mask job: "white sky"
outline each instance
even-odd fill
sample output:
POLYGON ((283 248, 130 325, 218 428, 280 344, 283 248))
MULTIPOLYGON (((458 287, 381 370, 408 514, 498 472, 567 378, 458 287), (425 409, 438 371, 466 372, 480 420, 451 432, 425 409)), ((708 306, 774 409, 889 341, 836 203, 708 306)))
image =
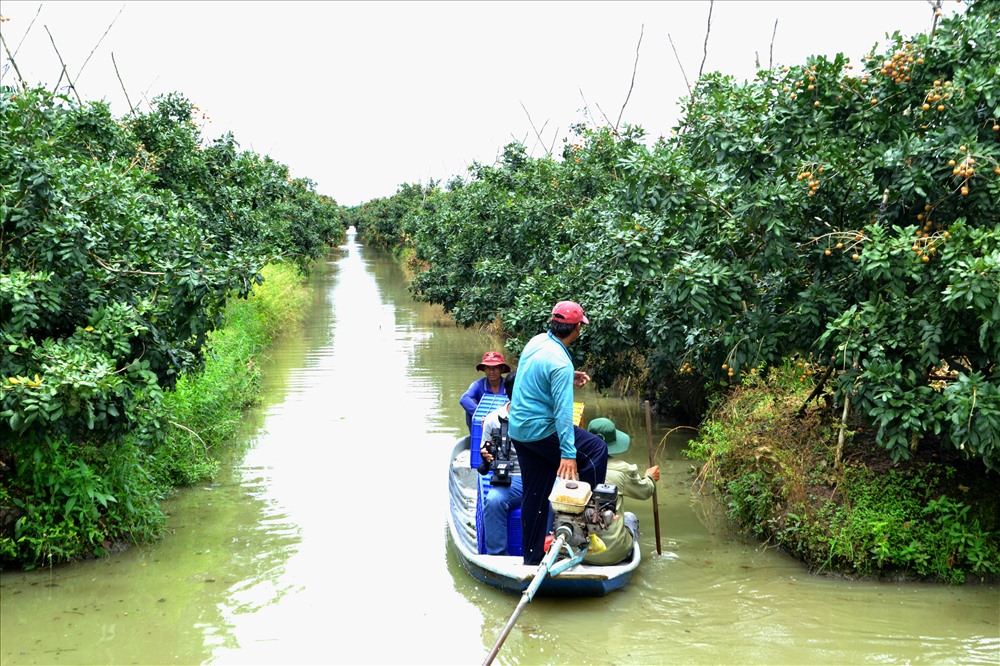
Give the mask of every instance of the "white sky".
MULTIPOLYGON (((585 100, 595 120, 616 122, 628 95, 641 31, 635 82, 621 121, 643 126, 651 139, 668 134, 676 122, 678 102, 687 90, 672 44, 692 84, 701 65, 710 3, 706 0, 655 2, 454 2, 213 2, 95 2, 83 0, 40 3, 2 0, 2 34, 27 82, 54 85, 62 68, 46 27, 85 101, 105 99, 119 117, 129 111, 112 60, 112 53, 132 104, 171 91, 181 92, 208 114, 207 139, 231 130, 243 149, 267 155, 289 166, 294 176, 315 180, 318 191, 348 206, 395 193, 398 185, 464 176, 471 162, 493 163, 505 144, 520 139, 536 157, 553 145, 558 154, 571 124, 583 121, 585 100)), ((719 0, 714 4, 705 71, 722 71, 743 79, 754 76, 755 52, 766 68, 776 19, 774 65, 804 63, 808 55, 846 53, 860 70, 860 56, 898 29, 905 37, 929 29, 933 15, 929 0, 753 1, 719 0)), ((17 85, 6 52, 0 56, 3 84, 17 85)), ((964 5, 947 1, 944 13, 963 11, 964 5)))

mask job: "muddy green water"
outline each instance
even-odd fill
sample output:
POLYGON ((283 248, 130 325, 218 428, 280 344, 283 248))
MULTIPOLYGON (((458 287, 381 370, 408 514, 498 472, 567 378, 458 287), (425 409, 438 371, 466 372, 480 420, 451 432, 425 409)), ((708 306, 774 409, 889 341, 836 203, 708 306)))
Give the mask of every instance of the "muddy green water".
MULTIPOLYGON (((27 573, 9 572, 0 576, 0 663, 12 664, 480 664, 516 606, 518 598, 479 584, 465 572, 448 544, 446 471, 451 446, 466 426, 457 400, 474 378, 481 353, 496 344, 482 333, 449 324, 438 309, 412 302, 394 262, 349 240, 314 279, 315 299, 306 324, 275 347, 266 366, 264 403, 247 416, 245 435, 234 443, 217 482, 183 490, 168 502, 169 533, 163 541, 100 560, 27 573)), ((663 472, 658 494, 663 555, 657 555, 652 503, 631 503, 643 527, 643 565, 629 588, 600 599, 562 600, 536 598, 521 615, 496 660, 504 664, 1000 664, 1000 586, 861 583, 812 575, 783 554, 732 535, 715 504, 691 495, 691 463, 680 453, 691 432, 654 417, 653 434, 663 472)), ((588 387, 576 395, 586 405, 585 420, 607 415, 634 438, 626 458, 644 466, 648 460, 645 415, 638 403, 604 396, 588 387)))

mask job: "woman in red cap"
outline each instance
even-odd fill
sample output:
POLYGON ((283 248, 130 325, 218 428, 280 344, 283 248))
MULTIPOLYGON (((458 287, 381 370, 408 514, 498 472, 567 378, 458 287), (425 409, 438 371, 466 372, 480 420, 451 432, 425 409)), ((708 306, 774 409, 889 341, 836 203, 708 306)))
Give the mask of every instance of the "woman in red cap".
POLYGON ((508 373, 512 370, 506 362, 502 353, 495 351, 487 351, 483 356, 481 361, 475 368, 485 373, 485 377, 474 381, 460 399, 460 403, 466 413, 466 421, 471 434, 472 418, 481 399, 486 393, 506 395, 503 380, 504 373, 508 373))

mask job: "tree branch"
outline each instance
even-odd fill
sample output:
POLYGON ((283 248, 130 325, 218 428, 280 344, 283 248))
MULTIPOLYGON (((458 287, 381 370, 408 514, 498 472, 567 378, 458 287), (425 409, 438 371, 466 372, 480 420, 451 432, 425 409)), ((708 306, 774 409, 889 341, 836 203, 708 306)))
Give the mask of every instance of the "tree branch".
POLYGON ((769 65, 768 69, 771 70, 773 69, 773 48, 775 40, 778 23, 778 19, 776 18, 772 34, 772 37, 770 45, 769 61, 769 65))
POLYGON ((137 274, 155 276, 163 276, 167 273, 161 272, 155 272, 132 270, 121 270, 111 267, 95 254, 88 251, 88 255, 101 266, 110 272, 118 274, 137 274))
POLYGON ((800 408, 797 414, 800 418, 804 416, 808 404, 821 393, 827 382, 834 371, 834 367, 832 365, 828 367, 826 372, 820 381, 809 396, 806 399, 800 408))
POLYGON ((631 95, 634 85, 636 72, 639 59, 639 51, 644 31, 644 23, 640 29, 640 34, 636 49, 636 54, 629 91, 624 102, 615 126, 616 133, 620 123, 623 113, 631 95))
POLYGON ((932 25, 929 33, 929 37, 933 37, 937 24, 942 3, 942 0, 928 0, 928 2, 931 6, 933 12, 932 25))
POLYGON ((707 201, 716 207, 730 218, 734 217, 732 213, 712 198, 699 193, 699 194, 694 195, 707 201))
POLYGON ((124 3, 116 16, 95 45, 90 53, 85 60, 77 74, 76 79, 78 81, 85 67, 94 53, 108 33, 121 14, 125 7, 124 3))
POLYGON ((28 88, 27 83, 19 70, 15 60, 8 47, 6 41, 3 37, 2 33, 0 33, 0 42, 2 42, 3 47, 20 82, 23 90, 27 90, 28 88))
POLYGON ((520 102, 522 108, 525 112, 533 131, 535 132, 536 137, 538 141, 544 149, 544 142, 539 132, 535 126, 530 114, 524 104, 520 102))
POLYGON ((706 34, 704 42, 704 50, 702 63, 699 69, 698 78, 700 79, 702 75, 705 62, 707 58, 707 47, 710 33, 712 13, 714 4, 714 0, 710 0, 709 12, 707 22, 706 34))
POLYGON ((845 398, 844 405, 835 453, 835 457, 834 466, 836 470, 842 468, 843 448, 846 437, 846 430, 850 407, 850 394, 845 394, 845 398))
POLYGON ((687 77, 680 58, 671 37, 668 32, 668 40, 669 40, 680 69, 682 73, 689 96, 690 97, 693 95, 692 90, 687 77))
POLYGON ((53 37, 47 26, 44 26, 50 38, 53 47, 62 65, 62 71, 53 92, 58 89, 58 87, 61 82, 63 75, 65 75, 71 89, 74 93, 81 107, 83 104, 82 100, 72 80, 69 75, 66 65, 56 45, 53 37))

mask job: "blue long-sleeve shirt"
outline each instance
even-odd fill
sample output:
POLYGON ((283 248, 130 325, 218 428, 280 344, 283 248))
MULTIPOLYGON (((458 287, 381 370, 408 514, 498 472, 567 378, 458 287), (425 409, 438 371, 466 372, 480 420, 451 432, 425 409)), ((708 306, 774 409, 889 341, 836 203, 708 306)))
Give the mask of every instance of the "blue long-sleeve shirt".
POLYGON ((550 332, 535 335, 527 344, 519 357, 517 376, 511 400, 509 434, 512 439, 520 441, 536 441, 557 432, 560 445, 560 458, 576 459, 576 452, 573 415, 574 366, 567 347, 550 332))
MULTIPOLYGON (((465 410, 467 417, 467 422, 473 416, 483 396, 487 393, 493 393, 490 389, 488 380, 485 376, 472 382, 467 390, 460 399, 460 404, 465 410)), ((502 382, 497 395, 506 395, 504 384, 502 382)))

